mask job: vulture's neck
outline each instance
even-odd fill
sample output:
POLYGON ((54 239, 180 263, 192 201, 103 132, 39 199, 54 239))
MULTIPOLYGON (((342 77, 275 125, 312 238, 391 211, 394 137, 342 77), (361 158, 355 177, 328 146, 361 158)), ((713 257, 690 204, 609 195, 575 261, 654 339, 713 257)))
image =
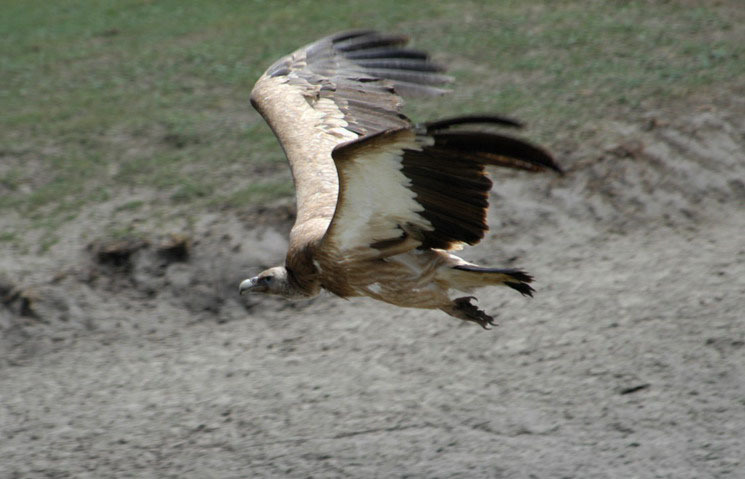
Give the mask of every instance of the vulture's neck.
POLYGON ((312 279, 299 277, 293 270, 287 269, 287 297, 291 299, 304 299, 314 297, 320 293, 320 284, 315 275, 312 279))
POLYGON ((314 263, 314 253, 321 241, 325 232, 325 226, 321 224, 314 225, 314 223, 324 223, 320 218, 300 223, 296 223, 290 234, 290 242, 285 262, 288 286, 294 297, 313 297, 320 293, 321 285, 319 272, 314 263))

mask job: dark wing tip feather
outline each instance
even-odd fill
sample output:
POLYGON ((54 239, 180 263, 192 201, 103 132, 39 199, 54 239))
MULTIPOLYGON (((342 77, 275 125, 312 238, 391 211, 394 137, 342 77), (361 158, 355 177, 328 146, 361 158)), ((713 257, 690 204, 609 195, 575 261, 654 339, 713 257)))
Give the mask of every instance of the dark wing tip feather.
POLYGON ((426 52, 407 48, 409 38, 405 35, 384 33, 367 29, 342 32, 321 39, 301 49, 289 56, 289 62, 281 63, 271 69, 270 76, 289 76, 289 83, 299 85, 311 94, 316 94, 320 86, 320 97, 331 99, 341 111, 347 124, 347 129, 362 136, 388 129, 411 126, 410 120, 401 113, 402 97, 435 96, 447 93, 446 85, 452 82, 452 78, 444 74, 445 67, 432 61, 426 52))
MULTIPOLYGON (((425 72, 431 72, 435 73, 445 71, 445 68, 441 65, 426 61, 420 58, 395 57, 383 58, 366 58, 355 58, 355 63, 369 70, 381 69, 383 74, 390 70, 401 70, 414 72, 418 71, 425 72)), ((392 54, 396 54, 393 50, 392 54)))
POLYGON ((370 80, 387 80, 391 82, 396 92, 402 95, 440 95, 448 91, 437 87, 453 82, 452 77, 441 74, 447 69, 442 65, 431 61, 427 53, 405 47, 410 37, 400 34, 388 34, 370 30, 358 30, 349 32, 343 32, 329 37, 334 51, 339 55, 353 64, 357 71, 370 76, 370 80))
POLYGON ((449 128, 453 126, 464 125, 496 125, 515 128, 523 128, 524 124, 520 121, 513 118, 495 114, 472 114, 438 120, 425 123, 423 125, 428 133, 430 133, 449 128))
POLYGON ((541 171, 549 169, 561 174, 562 170, 549 152, 540 147, 521 139, 489 132, 461 131, 438 131, 433 134, 436 148, 447 149, 476 155, 482 163, 489 165, 508 167, 532 171, 541 171))
MULTIPOLYGON (((374 61, 382 59, 397 60, 429 60, 429 55, 425 52, 409 48, 404 49, 395 47, 380 47, 378 48, 372 48, 360 51, 349 52, 345 53, 345 57, 351 60, 360 61, 374 61)), ((444 71, 444 66, 440 69, 444 71)))
POLYGON ((344 52, 349 52, 358 50, 362 50, 387 46, 402 46, 409 42, 409 37, 401 34, 385 34, 374 31, 362 31, 338 38, 332 39, 335 49, 344 52))
POLYGON ((364 36, 377 33, 375 30, 369 29, 354 29, 351 30, 339 32, 328 37, 332 42, 339 42, 343 41, 360 36, 364 36))

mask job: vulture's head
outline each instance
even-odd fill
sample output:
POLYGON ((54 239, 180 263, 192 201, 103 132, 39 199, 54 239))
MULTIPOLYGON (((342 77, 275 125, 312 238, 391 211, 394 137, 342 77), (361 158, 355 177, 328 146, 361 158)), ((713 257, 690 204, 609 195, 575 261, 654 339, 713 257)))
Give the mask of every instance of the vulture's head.
POLYGON ((288 273, 286 268, 282 266, 278 266, 266 270, 254 277, 245 280, 240 283, 239 290, 240 295, 246 292, 253 293, 259 293, 279 295, 288 298, 294 297, 293 291, 288 278, 288 273))

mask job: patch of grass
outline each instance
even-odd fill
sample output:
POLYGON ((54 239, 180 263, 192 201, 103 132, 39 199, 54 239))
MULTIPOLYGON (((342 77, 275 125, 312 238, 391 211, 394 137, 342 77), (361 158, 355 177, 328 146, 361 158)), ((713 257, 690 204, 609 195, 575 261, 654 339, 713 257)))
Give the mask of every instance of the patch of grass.
POLYGON ((15 242, 18 237, 17 233, 13 232, 6 231, 4 232, 0 232, 0 242, 15 242))
POLYGON ((185 178, 171 195, 170 198, 175 201, 180 202, 187 202, 208 196, 213 190, 210 186, 199 182, 191 181, 185 178))
POLYGON ((271 201, 292 195, 295 191, 291 181, 272 180, 270 181, 262 181, 251 184, 225 196, 219 196, 212 199, 211 203, 216 206, 225 207, 242 207, 246 205, 254 204, 271 201))
POLYGON ((22 181, 22 175, 18 168, 11 168, 0 176, 0 187, 1 187, 12 192, 18 190, 22 181))
POLYGON ((633 108, 656 107, 683 99, 693 91, 725 84, 735 84, 745 70, 745 33, 736 27, 745 17, 745 12, 733 2, 724 2, 715 7, 702 2, 699 7, 670 2, 612 1, 605 2, 573 1, 562 2, 492 2, 488 6, 477 2, 463 3, 461 16, 470 19, 472 34, 445 36, 446 50, 465 53, 455 72, 466 88, 457 107, 458 112, 479 109, 511 112, 527 119, 539 136, 548 139, 568 122, 587 123, 599 118, 623 114, 633 108), (485 73, 482 67, 485 59, 489 66, 485 73))
POLYGON ((127 211, 135 211, 143 207, 145 203, 141 200, 134 200, 125 203, 116 207, 114 212, 127 211))
POLYGON ((114 240, 127 238, 138 237, 140 236, 140 233, 134 225, 130 223, 125 225, 119 225, 109 228, 107 231, 106 237, 114 240))
POLYGON ((285 170, 283 155, 270 131, 247 102, 254 81, 273 60, 306 43, 334 31, 365 27, 411 33, 416 47, 434 51, 436 58, 450 64, 458 82, 451 98, 409 103, 408 111, 417 120, 472 111, 497 111, 526 119, 531 126, 530 137, 548 142, 557 132, 604 117, 621 116, 634 109, 655 106, 739 82, 745 69, 745 11, 738 0, 714 2, 653 2, 638 0, 499 1, 398 1, 388 0, 339 2, 300 0, 295 2, 166 0, 59 0, 7 0, 0 21, 2 127, 0 131, 0 153, 13 167, 0 170, 0 185, 5 186, 0 208, 18 208, 49 227, 121 188, 141 187, 164 191, 183 211, 194 212, 216 203, 236 208, 293 194, 287 180, 273 180, 285 170), (248 174, 259 166, 266 178, 248 174))

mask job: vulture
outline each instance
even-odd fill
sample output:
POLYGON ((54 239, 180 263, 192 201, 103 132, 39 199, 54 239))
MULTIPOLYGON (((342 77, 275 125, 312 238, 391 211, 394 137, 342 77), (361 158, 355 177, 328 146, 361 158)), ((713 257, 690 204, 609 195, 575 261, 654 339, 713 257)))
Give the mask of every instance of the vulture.
POLYGON ((477 288, 495 285, 505 286, 532 297, 531 276, 519 269, 478 266, 451 253, 480 241, 487 230, 486 214, 492 184, 484 168, 489 165, 532 171, 561 170, 547 150, 514 137, 499 133, 494 129, 521 127, 518 121, 498 115, 485 114, 462 116, 415 124, 401 112, 404 96, 442 95, 452 78, 424 52, 409 48, 407 36, 364 30, 343 32, 320 39, 278 60, 260 77, 251 93, 251 103, 266 121, 280 142, 289 162, 296 191, 297 212, 284 265, 273 267, 239 283, 239 293, 268 293, 291 299, 310 298, 325 290, 343 298, 366 296, 402 307, 438 309, 454 317, 479 324, 486 329, 495 324, 493 317, 478 308, 470 294, 477 288))

